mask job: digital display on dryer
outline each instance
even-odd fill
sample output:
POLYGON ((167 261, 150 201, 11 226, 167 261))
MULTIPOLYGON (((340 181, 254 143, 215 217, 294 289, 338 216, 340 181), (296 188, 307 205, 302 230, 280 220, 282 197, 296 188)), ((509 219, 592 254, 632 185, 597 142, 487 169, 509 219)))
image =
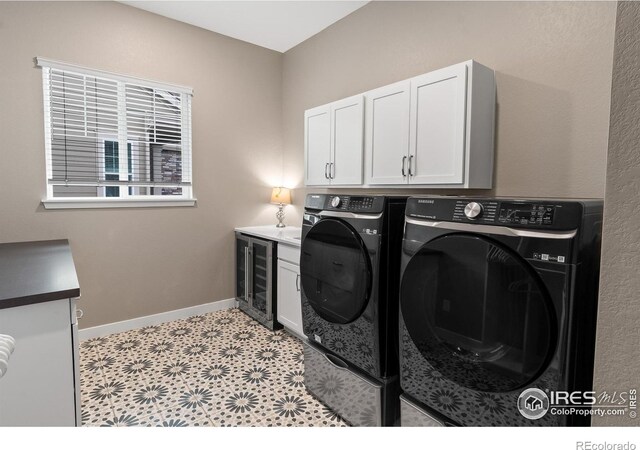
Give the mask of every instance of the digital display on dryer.
POLYGON ((510 203, 501 203, 498 221, 501 223, 528 225, 549 225, 553 224, 553 220, 555 209, 554 205, 534 204, 510 203))

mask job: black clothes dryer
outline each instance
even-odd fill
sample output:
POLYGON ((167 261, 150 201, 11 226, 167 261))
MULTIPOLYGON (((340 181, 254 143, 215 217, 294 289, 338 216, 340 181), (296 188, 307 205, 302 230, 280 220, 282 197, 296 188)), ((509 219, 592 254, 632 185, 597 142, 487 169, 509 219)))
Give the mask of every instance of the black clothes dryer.
POLYGON ((537 388, 547 396, 553 391, 591 391, 596 321, 602 213, 603 203, 599 201, 496 199, 466 199, 454 197, 409 198, 407 205, 401 262, 400 315, 402 425, 434 423, 469 426, 524 426, 589 425, 588 416, 551 414, 548 404, 520 396, 526 389, 537 388), (534 411, 521 411, 524 403, 534 411))
POLYGON ((305 351, 312 352, 305 359, 306 388, 354 425, 393 425, 398 415, 398 317, 399 263, 406 198, 378 196, 310 194, 306 199, 302 230, 300 271, 301 275, 303 329, 311 344, 305 351), (359 401, 356 397, 329 392, 338 385, 343 392, 354 391, 354 384, 345 379, 337 381, 339 368, 357 377, 357 381, 368 381, 379 387, 379 398, 359 401))

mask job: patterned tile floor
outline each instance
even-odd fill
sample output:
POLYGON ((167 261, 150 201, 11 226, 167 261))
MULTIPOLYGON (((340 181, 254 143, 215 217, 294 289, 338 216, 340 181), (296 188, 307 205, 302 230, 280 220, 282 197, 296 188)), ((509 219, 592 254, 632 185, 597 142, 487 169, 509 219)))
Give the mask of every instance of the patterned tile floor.
POLYGON ((85 426, 347 426, 330 410, 306 392, 303 380, 303 357, 301 341, 284 331, 271 332, 238 309, 230 309, 81 342, 81 375, 82 419, 85 426))

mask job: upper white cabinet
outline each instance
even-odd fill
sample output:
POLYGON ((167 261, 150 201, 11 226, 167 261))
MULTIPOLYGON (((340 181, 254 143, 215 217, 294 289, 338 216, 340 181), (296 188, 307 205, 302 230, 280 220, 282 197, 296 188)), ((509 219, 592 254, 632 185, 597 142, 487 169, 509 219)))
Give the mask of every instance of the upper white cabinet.
POLYGON ((365 96, 366 100, 366 131, 365 144, 366 166, 366 179, 369 184, 398 184, 407 183, 408 178, 407 165, 409 154, 410 81, 403 81, 368 92, 365 96))
POLYGON ((305 184, 318 186, 325 185, 361 185, 363 178, 363 120, 364 103, 363 96, 359 95, 305 111, 305 184))
POLYGON ((362 128, 357 121, 357 96, 305 112, 307 185, 350 185, 399 187, 462 188, 491 188, 493 171, 495 101, 495 79, 493 70, 471 60, 370 91, 365 93, 364 155, 354 145, 362 128), (329 141, 322 151, 330 154, 330 159, 323 162, 312 162, 321 159, 312 154, 316 149, 309 138, 312 122, 321 109, 329 119, 329 141), (350 112, 339 118, 334 109, 341 104, 350 112), (364 181, 357 164, 364 157, 364 181), (315 173, 325 177, 319 183, 310 175, 315 173), (351 123, 355 128, 350 132, 345 130, 351 123))
POLYGON ((460 185, 464 183, 465 129, 467 78, 467 64, 460 64, 430 73, 411 79, 410 147, 408 165, 408 182, 414 184, 451 184, 460 185))
POLYGON ((365 185, 375 186, 379 185, 396 186, 417 185, 421 187, 446 188, 492 188, 494 138, 495 92, 494 71, 473 61, 467 61, 365 93, 366 102, 365 185))
POLYGON ((309 110, 305 112, 305 183, 308 185, 324 185, 329 183, 328 171, 331 157, 330 112, 330 107, 326 105, 309 110))
POLYGON ((359 95, 336 102, 331 104, 331 158, 329 178, 332 185, 362 185, 363 155, 363 120, 364 103, 363 96, 359 95))

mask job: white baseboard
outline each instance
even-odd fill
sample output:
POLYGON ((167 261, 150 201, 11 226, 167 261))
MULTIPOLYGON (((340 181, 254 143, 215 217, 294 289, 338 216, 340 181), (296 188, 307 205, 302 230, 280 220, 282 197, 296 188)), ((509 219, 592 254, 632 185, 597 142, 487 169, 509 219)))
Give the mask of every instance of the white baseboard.
POLYGON ((236 298, 233 298, 166 312, 132 319, 78 330, 80 340, 84 340, 132 330, 146 326, 155 325, 175 320, 183 319, 189 317, 232 308, 237 306, 236 298))

